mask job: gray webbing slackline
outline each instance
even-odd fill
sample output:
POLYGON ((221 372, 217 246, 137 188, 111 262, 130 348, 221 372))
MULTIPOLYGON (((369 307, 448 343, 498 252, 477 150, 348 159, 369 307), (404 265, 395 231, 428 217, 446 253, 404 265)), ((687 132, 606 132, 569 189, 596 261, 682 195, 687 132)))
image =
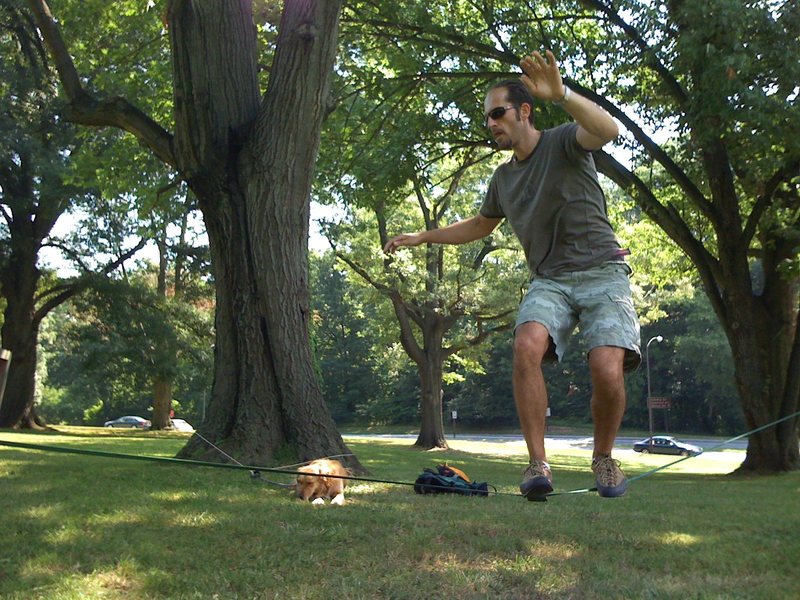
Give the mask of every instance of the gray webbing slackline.
MULTIPOLYGON (((703 450, 702 454, 716 450, 738 440, 772 427, 780 423, 795 417, 800 416, 800 411, 799 411, 767 424, 731 438, 717 444, 707 449, 703 450)), ((633 477, 628 478, 629 484, 675 465, 686 460, 699 456, 700 454, 692 456, 685 456, 661 466, 655 468, 633 477)), ((596 487, 559 492, 552 492, 546 495, 546 497, 561 495, 575 494, 593 492, 597 491, 596 487)))
MULTIPOLYGON (((263 472, 296 476, 301 475, 318 475, 282 468, 274 468, 226 463, 218 463, 189 459, 126 454, 105 451, 70 448, 59 446, 34 444, 0 440, 0 446, 63 453, 122 459, 156 462, 164 464, 179 464, 187 466, 196 466, 245 470, 252 473, 263 472)), ((787 420, 800 416, 800 411, 797 412, 721 442, 707 449, 703 453, 712 451, 725 446, 733 442, 776 425, 787 420)), ((317 476, 356 481, 394 485, 414 486, 416 483, 384 479, 326 474, 317 476)), ((629 484, 636 481, 695 457, 687 456, 650 470, 646 472, 628 479, 629 484)), ((596 487, 557 492, 552 492, 542 497, 579 494, 597 491, 596 487)), ((493 490, 492 494, 497 495, 520 496, 520 494, 504 492, 493 490)))

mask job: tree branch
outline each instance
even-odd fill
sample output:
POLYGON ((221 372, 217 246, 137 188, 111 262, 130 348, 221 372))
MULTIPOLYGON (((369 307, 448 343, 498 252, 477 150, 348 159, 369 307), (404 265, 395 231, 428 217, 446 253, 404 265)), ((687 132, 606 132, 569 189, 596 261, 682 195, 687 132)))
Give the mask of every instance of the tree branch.
MULTIPOLYGON (((385 212, 385 206, 382 200, 375 206, 374 212, 375 212, 378 228, 378 232, 380 243, 380 247, 384 248, 389 240, 385 212)), ((391 266, 394 261, 394 256, 390 254, 384 254, 383 261, 383 269, 386 274, 391 273, 391 266)), ((407 281, 405 274, 398 270, 395 273, 401 283, 406 283, 407 281)))
MULTIPOLYGON (((477 335, 459 344, 454 344, 443 349, 443 356, 446 358, 467 348, 476 346, 483 342, 487 337, 495 333, 510 330, 515 323, 509 322, 487 329, 483 329, 483 319, 478 318, 477 321, 479 331, 477 335)), ((507 312, 492 318, 501 318, 513 312, 508 310, 507 312)))
POLYGON ((460 53, 464 52, 465 48, 471 49, 475 54, 500 61, 515 64, 519 61, 520 57, 513 53, 507 51, 499 50, 491 45, 473 42, 459 33, 431 25, 423 26, 407 23, 399 23, 378 19, 357 19, 349 20, 346 16, 342 16, 342 23, 356 24, 361 27, 370 26, 375 29, 374 34, 381 37, 391 37, 391 39, 414 39, 422 42, 435 43, 440 47, 460 53), (392 31, 399 32, 392 35, 392 31))
POLYGON ((418 364, 424 364, 426 359, 423 351, 415 339, 409 318, 419 327, 422 328, 422 318, 417 309, 403 300, 400 292, 376 280, 364 269, 354 261, 340 251, 334 250, 335 256, 346 264, 368 283, 381 293, 389 298, 392 303, 401 331, 401 343, 409 356, 418 364))
POLYGON ((713 223, 720 222, 715 208, 680 167, 672 160, 670 156, 643 131, 640 126, 618 107, 605 98, 571 80, 565 78, 573 88, 585 97, 590 99, 603 108, 622 123, 653 159, 664 167, 665 171, 669 174, 704 215, 713 223))
POLYGON ((90 271, 89 267, 84 263, 81 256, 71 248, 59 242, 50 241, 40 245, 43 247, 50 247, 55 248, 61 251, 73 261, 78 264, 81 269, 86 272, 90 271))
POLYGON ((427 205, 420 180, 419 172, 415 169, 411 175, 413 187, 417 201, 425 223, 426 230, 430 230, 434 228, 434 220, 432 220, 430 211, 427 205))
POLYGON ((416 324, 421 325, 422 321, 421 316, 415 308, 401 299, 400 292, 378 281, 374 278, 362 267, 343 253, 334 249, 335 256, 346 264, 369 284, 382 294, 391 299, 396 296, 399 300, 400 304, 407 310, 416 324))
POLYGON ((693 261, 708 290, 717 290, 710 300, 719 315, 725 314, 718 283, 721 277, 720 268, 717 260, 692 233, 685 222, 673 207, 664 207, 644 182, 605 151, 593 152, 598 170, 611 179, 622 189, 636 199, 637 203, 651 219, 663 229, 667 234, 693 261))
POLYGON ((456 171, 448 176, 450 180, 447 191, 442 196, 442 201, 439 203, 434 203, 434 221, 438 224, 440 217, 448 210, 451 198, 456 192, 459 184, 469 168, 481 160, 479 159, 473 159, 475 152, 475 147, 470 147, 456 171))
POLYGON ((594 8, 604 14, 609 21, 621 29, 642 54, 643 63, 653 69, 661 78, 669 92, 679 105, 684 106, 688 99, 685 91, 669 70, 657 56, 654 51, 640 34, 636 28, 628 24, 610 4, 597 0, 581 0, 586 7, 594 8))
POLYGON ((5 208, 4 206, 0 204, 0 213, 2 213, 3 217, 7 224, 8 225, 9 225, 13 222, 13 218, 5 208))
POLYGON ((172 135, 141 111, 123 98, 118 97, 103 101, 94 98, 83 88, 77 71, 56 23, 45 0, 27 0, 33 14, 40 32, 54 59, 61 83, 69 102, 69 106, 62 115, 68 121, 91 126, 114 126, 132 134, 146 146, 161 160, 171 167, 176 169, 176 162, 172 149, 172 135))
POLYGON ((780 184, 786 182, 797 175, 800 168, 800 160, 797 160, 792 163, 783 167, 774 173, 764 187, 764 191, 759 195, 743 229, 740 242, 740 246, 749 248, 751 242, 757 230, 758 225, 764 213, 772 204, 774 200, 774 195, 780 184))
POLYGON ((82 291, 90 284, 91 278, 95 275, 107 275, 117 268, 144 247, 147 242, 147 238, 141 238, 137 244, 125 252, 116 259, 109 263, 98 272, 84 275, 78 279, 73 283, 67 284, 60 284, 46 290, 40 294, 35 299, 37 302, 45 298, 50 297, 44 304, 35 311, 33 321, 36 323, 40 322, 52 310, 73 296, 82 291))
POLYGON ((492 252, 503 249, 509 250, 513 250, 517 249, 509 246, 502 246, 493 244, 492 236, 488 236, 483 239, 483 244, 480 250, 473 260, 472 267, 475 271, 480 267, 486 257, 492 252))

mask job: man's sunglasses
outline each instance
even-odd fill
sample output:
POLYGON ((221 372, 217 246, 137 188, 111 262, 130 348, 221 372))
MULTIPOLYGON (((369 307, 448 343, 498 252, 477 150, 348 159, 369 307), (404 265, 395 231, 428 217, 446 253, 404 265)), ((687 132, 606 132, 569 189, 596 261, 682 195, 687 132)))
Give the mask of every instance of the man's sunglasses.
POLYGON ((507 106, 503 106, 497 107, 493 109, 485 116, 484 123, 487 127, 489 118, 490 118, 496 121, 503 117, 508 110, 513 109, 519 109, 519 106, 509 105, 507 106))

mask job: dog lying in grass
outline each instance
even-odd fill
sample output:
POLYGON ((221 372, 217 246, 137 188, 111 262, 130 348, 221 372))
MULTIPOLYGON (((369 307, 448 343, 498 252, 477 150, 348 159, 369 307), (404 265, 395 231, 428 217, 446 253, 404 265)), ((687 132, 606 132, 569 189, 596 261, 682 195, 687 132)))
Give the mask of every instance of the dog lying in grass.
POLYGON ((302 473, 308 473, 308 475, 302 474, 297 476, 294 486, 296 497, 306 501, 310 501, 314 504, 324 504, 326 499, 330 499, 332 505, 342 506, 345 502, 344 491, 347 479, 338 478, 350 475, 348 471, 339 461, 330 459, 317 459, 297 470, 302 473), (334 475, 339 477, 327 477, 327 475, 334 475))

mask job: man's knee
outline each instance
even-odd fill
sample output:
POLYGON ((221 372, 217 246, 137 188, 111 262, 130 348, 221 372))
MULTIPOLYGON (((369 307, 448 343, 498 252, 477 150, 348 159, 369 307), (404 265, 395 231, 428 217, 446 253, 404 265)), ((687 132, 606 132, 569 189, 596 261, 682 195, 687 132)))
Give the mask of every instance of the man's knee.
POLYGON ((624 361, 625 349, 611 346, 604 346, 592 349, 589 354, 589 363, 592 379, 595 383, 608 382, 612 382, 624 379, 624 371, 623 367, 624 361))
POLYGON ((538 322, 529 322, 519 326, 516 331, 514 341, 514 357, 515 363, 522 360, 541 364, 551 342, 549 334, 546 328, 538 322))

